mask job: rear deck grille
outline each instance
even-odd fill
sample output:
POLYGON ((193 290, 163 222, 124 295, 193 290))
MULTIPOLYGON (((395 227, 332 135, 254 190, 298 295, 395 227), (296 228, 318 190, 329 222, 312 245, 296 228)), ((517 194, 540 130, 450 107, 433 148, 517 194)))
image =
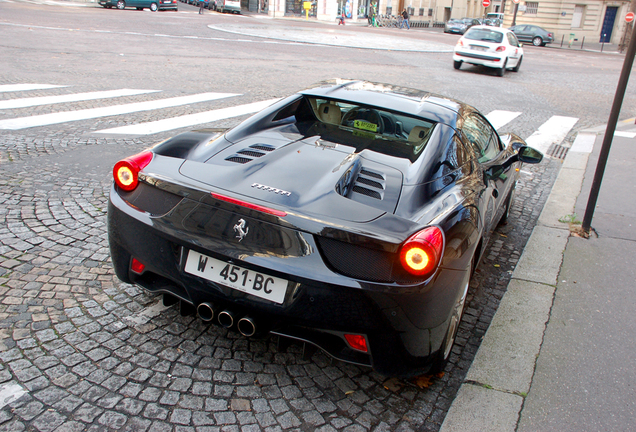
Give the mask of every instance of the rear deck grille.
POLYGON ((238 152, 237 153, 241 155, 253 157, 254 158, 258 158, 265 155, 265 153, 255 151, 247 150, 242 150, 238 152))
POLYGON ((234 162, 242 164, 244 164, 254 160, 249 158, 237 156, 236 154, 225 159, 227 161, 234 162))
POLYGON ((382 199, 382 195, 378 192, 358 185, 355 185, 352 190, 355 192, 374 198, 379 200, 382 199))
POLYGON ((243 164, 250 162, 255 159, 264 156, 269 152, 276 150, 276 147, 266 144, 253 144, 253 145, 238 151, 225 159, 226 161, 238 163, 243 164))

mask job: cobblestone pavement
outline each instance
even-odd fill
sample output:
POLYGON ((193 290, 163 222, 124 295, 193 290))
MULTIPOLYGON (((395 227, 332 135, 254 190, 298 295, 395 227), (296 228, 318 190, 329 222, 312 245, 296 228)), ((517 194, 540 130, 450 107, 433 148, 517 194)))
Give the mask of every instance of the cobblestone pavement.
MULTIPOLYGON (((556 159, 523 169, 509 223, 498 230, 471 285, 467 308, 448 369, 442 377, 430 377, 427 389, 419 386, 423 383, 388 380, 370 370, 334 361, 320 351, 308 358, 299 344, 281 349, 275 336, 253 341, 190 316, 181 316, 176 307, 164 308, 160 298, 117 280, 110 265, 105 221, 111 162, 151 145, 157 138, 64 138, 53 131, 43 139, 27 133, 4 132, 0 136, 0 339, 0 430, 71 431, 75 430, 188 431, 414 431, 437 430, 468 368, 504 292, 511 273, 543 205, 560 164, 556 159)), ((91 128, 92 122, 81 122, 76 128, 91 128)))

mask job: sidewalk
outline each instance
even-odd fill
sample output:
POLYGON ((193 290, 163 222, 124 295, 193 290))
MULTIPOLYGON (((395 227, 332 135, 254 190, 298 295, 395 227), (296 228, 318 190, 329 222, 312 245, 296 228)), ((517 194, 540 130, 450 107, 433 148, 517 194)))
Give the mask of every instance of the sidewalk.
POLYGON ((442 425, 441 432, 474 431, 504 432, 632 430, 636 411, 636 347, 633 343, 636 325, 634 316, 636 269, 632 263, 636 250, 636 154, 636 129, 633 119, 619 123, 613 142, 592 224, 597 234, 585 239, 571 234, 569 224, 559 221, 575 215, 579 221, 583 218, 605 128, 582 131, 569 151, 553 189, 472 365, 442 425))
MULTIPOLYGON (((419 52, 452 52, 459 35, 446 35, 450 38, 448 44, 422 40, 420 34, 425 33, 443 33, 443 28, 432 28, 414 27, 409 30, 403 30, 392 28, 374 28, 364 32, 356 33, 345 31, 354 28, 367 28, 367 23, 364 19, 356 22, 349 22, 343 27, 339 27, 336 21, 330 22, 291 16, 273 17, 260 13, 242 11, 242 15, 251 18, 255 21, 268 21, 268 24, 277 23, 281 26, 242 24, 240 26, 210 25, 211 29, 255 37, 324 45, 368 49, 419 52), (313 27, 283 27, 285 22, 298 22, 311 23, 313 27)), ((591 40, 584 41, 578 40, 568 46, 569 40, 562 41, 558 40, 539 49, 559 49, 594 52, 606 54, 619 54, 617 44, 595 42, 591 40)))

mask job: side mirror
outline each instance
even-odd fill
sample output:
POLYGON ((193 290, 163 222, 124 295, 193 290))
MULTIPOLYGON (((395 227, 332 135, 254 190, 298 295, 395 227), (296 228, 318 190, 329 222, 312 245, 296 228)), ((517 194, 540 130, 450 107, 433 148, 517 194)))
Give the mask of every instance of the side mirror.
POLYGON ((526 146, 521 146, 518 151, 518 160, 524 163, 535 164, 542 162, 543 155, 542 153, 530 147, 526 146))

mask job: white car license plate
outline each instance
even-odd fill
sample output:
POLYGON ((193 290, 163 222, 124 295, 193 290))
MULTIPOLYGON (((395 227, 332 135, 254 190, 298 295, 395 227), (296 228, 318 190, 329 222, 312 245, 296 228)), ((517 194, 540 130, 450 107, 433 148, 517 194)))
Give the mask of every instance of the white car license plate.
POLYGON ((489 48, 478 46, 471 46, 471 49, 479 51, 487 51, 488 49, 489 48))
POLYGON ((263 274, 215 259, 192 250, 189 250, 185 267, 185 271, 190 274, 204 278, 211 281, 279 304, 283 303, 285 297, 288 281, 283 279, 263 274))

